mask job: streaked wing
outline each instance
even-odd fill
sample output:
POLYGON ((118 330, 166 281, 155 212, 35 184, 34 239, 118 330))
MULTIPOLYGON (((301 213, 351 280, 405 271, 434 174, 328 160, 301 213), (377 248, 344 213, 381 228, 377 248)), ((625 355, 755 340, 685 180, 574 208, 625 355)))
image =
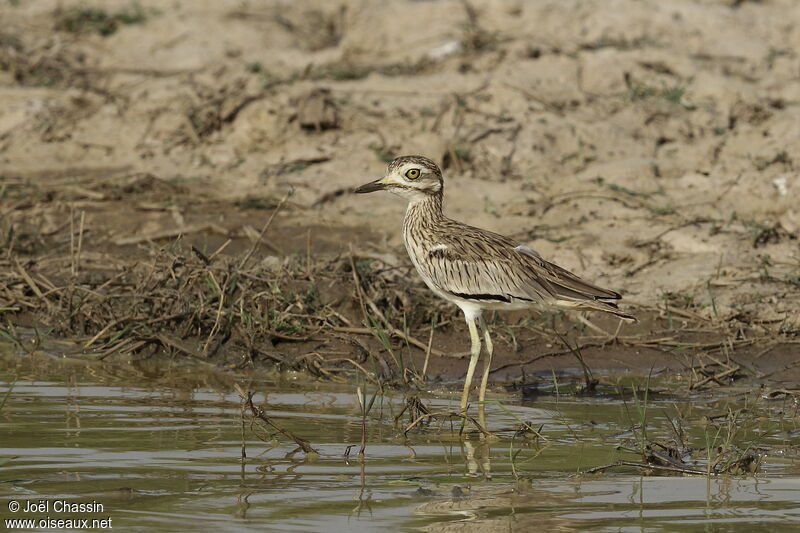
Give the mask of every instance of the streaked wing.
POLYGON ((517 253, 524 256, 529 263, 533 262, 534 268, 540 277, 546 281, 558 298, 581 300, 613 300, 620 299, 621 295, 617 292, 605 289, 586 281, 565 269, 543 259, 534 251, 523 244, 514 248, 517 253))
POLYGON ((455 222, 458 227, 450 227, 437 235, 438 246, 432 248, 419 264, 433 283, 445 291, 456 296, 478 300, 505 302, 522 301, 550 303, 564 300, 577 302, 619 299, 619 294, 596 286, 583 280, 566 270, 541 258, 535 251, 504 236, 455 222))

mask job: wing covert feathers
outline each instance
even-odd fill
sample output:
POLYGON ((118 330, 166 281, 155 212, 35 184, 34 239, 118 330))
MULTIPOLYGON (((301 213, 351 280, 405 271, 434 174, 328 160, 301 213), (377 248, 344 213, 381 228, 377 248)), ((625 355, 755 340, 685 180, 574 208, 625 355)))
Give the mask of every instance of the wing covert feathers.
POLYGON ((475 300, 542 303, 568 309, 589 310, 607 312, 626 320, 636 320, 632 316, 619 311, 614 301, 622 298, 620 294, 585 281, 567 270, 543 259, 537 252, 504 236, 445 219, 432 226, 409 224, 405 227, 406 245, 422 277, 430 284, 445 292, 458 297, 475 295, 475 300))

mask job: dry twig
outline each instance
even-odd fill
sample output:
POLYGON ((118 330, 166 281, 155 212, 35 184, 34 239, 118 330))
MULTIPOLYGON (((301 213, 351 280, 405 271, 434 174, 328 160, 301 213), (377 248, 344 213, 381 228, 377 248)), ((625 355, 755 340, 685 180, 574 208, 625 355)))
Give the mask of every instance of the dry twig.
POLYGON ((254 405, 252 398, 254 393, 249 391, 245 391, 239 384, 235 384, 234 386, 240 396, 250 410, 254 418, 261 420, 281 434, 294 442, 307 454, 318 454, 319 452, 306 440, 298 436, 292 432, 279 426, 269 417, 264 413, 262 409, 254 405))

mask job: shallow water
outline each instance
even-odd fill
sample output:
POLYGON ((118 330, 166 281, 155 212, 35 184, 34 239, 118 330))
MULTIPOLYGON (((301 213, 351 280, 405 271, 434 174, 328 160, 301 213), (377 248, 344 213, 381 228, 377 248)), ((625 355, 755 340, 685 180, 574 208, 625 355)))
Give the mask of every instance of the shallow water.
MULTIPOLYGON (((112 528, 127 531, 222 530, 226 531, 467 530, 526 530, 545 527, 578 531, 708 531, 771 531, 800 522, 800 463, 780 453, 797 444, 796 414, 788 414, 779 422, 751 425, 749 435, 768 451, 754 476, 642 476, 634 469, 615 469, 592 475, 575 475, 582 470, 621 459, 637 460, 636 455, 615 448, 637 431, 637 421, 643 420, 651 436, 668 436, 666 415, 679 409, 691 421, 713 416, 725 408, 719 403, 662 396, 648 401, 646 417, 639 410, 644 404, 610 394, 586 398, 549 392, 526 402, 511 394, 488 408, 489 426, 502 437, 487 444, 473 434, 467 441, 457 437, 458 422, 434 423, 403 435, 407 414, 397 426, 393 421, 405 401, 401 394, 378 397, 369 415, 365 461, 343 457, 347 447, 360 441, 360 416, 354 388, 327 384, 263 381, 248 384, 257 402, 281 425, 313 442, 320 456, 308 459, 285 439, 258 439, 266 431, 242 422, 239 399, 230 386, 213 382, 147 385, 148 380, 89 369, 38 370, 32 367, 0 373, 0 399, 10 383, 17 379, 0 416, 0 458, 12 458, 0 468, 0 518, 43 519, 111 519, 112 528), (56 501, 101 503, 103 511, 65 514, 52 509, 56 501), (522 420, 543 431, 547 443, 511 437, 522 420), (43 501, 51 506, 48 511, 10 513, 8 504, 43 501), (248 458, 242 463, 242 434, 248 458)), ((455 406, 455 399, 427 394, 421 398, 434 409, 455 406)), ((724 407, 748 401, 736 397, 724 407)), ((688 428, 696 436, 709 432, 688 428)))

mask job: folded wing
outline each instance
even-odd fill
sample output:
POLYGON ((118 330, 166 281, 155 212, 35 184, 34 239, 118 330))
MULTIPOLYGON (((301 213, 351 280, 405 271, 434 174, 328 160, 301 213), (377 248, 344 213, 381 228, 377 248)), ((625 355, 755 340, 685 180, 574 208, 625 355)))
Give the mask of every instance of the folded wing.
POLYGON ((613 301, 622 298, 618 293, 599 287, 544 259, 534 250, 501 235, 464 225, 459 231, 450 230, 439 235, 440 245, 433 248, 420 266, 436 285, 442 290, 458 297, 479 301, 512 303, 521 302, 541 303, 566 308, 605 311, 627 319, 634 318, 619 311, 613 301))

